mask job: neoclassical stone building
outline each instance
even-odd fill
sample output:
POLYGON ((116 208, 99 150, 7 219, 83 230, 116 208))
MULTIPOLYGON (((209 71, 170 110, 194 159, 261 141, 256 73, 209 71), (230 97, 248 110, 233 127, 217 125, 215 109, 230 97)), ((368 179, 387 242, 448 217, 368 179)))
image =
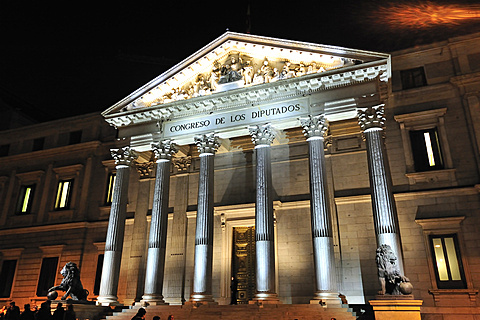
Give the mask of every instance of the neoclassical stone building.
POLYGON ((196 302, 227 304, 256 302, 293 304, 336 303, 340 293, 351 304, 368 304, 380 289, 374 255, 378 244, 391 245, 401 270, 412 281, 414 298, 423 301, 421 312, 427 316, 451 314, 479 314, 478 289, 480 284, 479 221, 480 117, 478 64, 480 35, 476 34, 398 52, 386 54, 228 32, 102 113, 0 132, 0 202, 1 299, 25 302, 45 300, 46 290, 62 279, 58 272, 68 260, 80 265, 84 285, 98 304, 111 305, 138 302, 178 304, 196 302))

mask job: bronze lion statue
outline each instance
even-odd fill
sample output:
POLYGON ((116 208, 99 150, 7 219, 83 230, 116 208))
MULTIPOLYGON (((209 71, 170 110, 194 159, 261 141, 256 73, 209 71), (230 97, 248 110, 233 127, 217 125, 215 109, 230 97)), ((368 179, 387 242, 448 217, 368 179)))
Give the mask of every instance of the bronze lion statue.
POLYGON ((48 290, 50 292, 58 290, 65 291, 65 293, 61 299, 62 300, 66 300, 70 295, 72 300, 86 300, 89 293, 88 290, 84 289, 80 280, 80 272, 76 264, 72 262, 67 262, 60 272, 63 277, 61 284, 53 287, 48 290))
POLYGON ((410 294, 412 291, 412 287, 408 278, 402 275, 401 275, 399 267, 397 263, 397 258, 394 252, 390 246, 382 243, 376 250, 376 260, 379 280, 381 285, 381 291, 377 294, 383 295, 387 294, 392 295, 410 294))

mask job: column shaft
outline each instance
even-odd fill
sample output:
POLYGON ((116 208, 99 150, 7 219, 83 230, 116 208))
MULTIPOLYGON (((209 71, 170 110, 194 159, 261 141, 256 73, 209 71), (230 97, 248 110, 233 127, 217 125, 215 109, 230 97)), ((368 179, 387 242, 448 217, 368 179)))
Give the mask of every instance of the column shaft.
POLYGON ((200 165, 199 176, 197 209, 195 243, 194 274, 193 285, 193 291, 189 301, 204 302, 213 302, 212 293, 212 274, 213 252, 214 196, 214 153, 218 145, 217 137, 212 134, 210 135, 204 135, 200 137, 196 137, 196 141, 200 154, 200 165))
POLYGON ((367 155, 371 188, 372 208, 374 216, 374 221, 377 240, 377 247, 383 244, 389 244, 398 259, 398 264, 401 274, 404 274, 403 262, 402 255, 395 202, 392 190, 392 184, 390 171, 383 138, 383 129, 377 127, 371 128, 364 131, 367 147, 367 155))
POLYGON ((111 305, 118 304, 117 292, 124 237, 127 199, 130 170, 130 167, 126 165, 117 165, 116 180, 112 202, 107 232, 100 290, 99 296, 97 299, 97 304, 104 305, 111 305))
POLYGON ((145 281, 145 291, 142 300, 152 304, 164 304, 163 295, 163 285, 165 262, 166 241, 167 237, 168 208, 170 177, 170 161, 167 159, 158 159, 157 164, 154 192, 154 196, 152 206, 152 215, 148 247, 148 254, 145 281))
POLYGON ((314 256, 314 261, 316 281, 316 299, 326 299, 322 293, 334 293, 332 296, 337 299, 338 291, 336 281, 335 261, 334 252, 330 209, 327 190, 327 182, 325 161, 324 148, 324 141, 323 137, 312 137, 307 140, 309 147, 310 177, 310 186, 311 202, 310 206, 311 214, 311 220, 314 256))
POLYGON ((256 168, 257 183, 256 194, 256 213, 255 222, 256 244, 256 260, 257 294, 270 293, 275 293, 275 267, 274 244, 274 230, 272 192, 271 159, 271 154, 270 146, 265 145, 256 148, 256 157, 257 161, 256 168))
POLYGON ((268 302, 278 303, 278 297, 276 293, 275 278, 275 267, 274 218, 272 193, 273 189, 272 180, 271 157, 271 149, 270 145, 274 138, 274 130, 268 125, 250 127, 249 130, 255 144, 256 162, 256 193, 255 216, 256 261, 256 292, 254 300, 258 300, 268 302))
POLYGON ((369 107, 364 110, 359 110, 358 115, 359 124, 363 131, 366 142, 372 204, 377 244, 377 248, 383 244, 389 245, 394 251, 401 274, 404 274, 403 258, 399 234, 398 220, 392 188, 392 183, 388 160, 383 136, 384 132, 383 128, 386 120, 384 105, 380 105, 369 107))

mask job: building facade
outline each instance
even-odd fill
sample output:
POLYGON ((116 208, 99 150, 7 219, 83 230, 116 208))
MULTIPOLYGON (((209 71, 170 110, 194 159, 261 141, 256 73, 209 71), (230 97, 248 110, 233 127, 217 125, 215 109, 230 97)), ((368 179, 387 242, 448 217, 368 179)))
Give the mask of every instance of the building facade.
POLYGON ((480 35, 476 34, 398 52, 387 54, 230 33, 225 34, 104 112, 4 131, 0 135, 0 200, 1 299, 25 303, 45 300, 46 290, 61 281, 60 269, 68 260, 79 264, 84 285, 98 304, 217 302, 221 304, 258 302, 303 304, 321 300, 334 304, 341 293, 350 304, 367 304, 379 291, 375 254, 378 244, 389 244, 397 256, 402 271, 412 282, 415 299, 423 300, 423 315, 479 314, 478 292, 480 273, 478 222, 479 218, 480 126, 478 62, 480 35))

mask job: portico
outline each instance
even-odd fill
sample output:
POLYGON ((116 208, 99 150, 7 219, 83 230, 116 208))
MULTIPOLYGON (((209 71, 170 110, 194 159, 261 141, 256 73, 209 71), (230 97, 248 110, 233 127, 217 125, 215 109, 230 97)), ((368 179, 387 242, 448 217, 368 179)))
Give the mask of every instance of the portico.
MULTIPOLYGON (((338 237, 334 227, 335 216, 329 186, 325 150, 325 142, 330 124, 360 121, 357 132, 364 131, 369 162, 369 172, 374 189, 372 199, 377 242, 390 244, 401 258, 401 247, 396 224, 395 204, 391 195, 389 171, 385 163, 386 152, 382 146, 381 125, 376 117, 372 119, 367 116, 383 111, 385 93, 390 76, 390 57, 384 54, 246 35, 227 32, 207 46, 104 112, 105 119, 119 130, 119 136, 128 142, 128 148, 139 153, 154 153, 157 164, 143 301, 158 304, 165 303, 162 287, 165 277, 165 241, 173 238, 166 235, 168 209, 170 205, 169 187, 170 163, 191 156, 196 187, 196 203, 187 202, 182 213, 196 222, 194 236, 186 230, 184 254, 195 257, 185 257, 185 278, 190 280, 188 300, 193 303, 228 303, 230 295, 226 279, 230 278, 232 265, 224 262, 232 253, 224 250, 232 247, 230 235, 217 238, 220 233, 232 234, 232 226, 255 226, 255 288, 254 303, 280 303, 287 291, 297 289, 279 288, 287 274, 278 273, 284 263, 293 265, 294 252, 285 252, 277 242, 291 246, 297 234, 309 228, 310 245, 301 250, 311 250, 310 261, 302 261, 298 274, 292 275, 307 283, 309 278, 314 279, 310 297, 311 303, 339 304, 338 293, 344 291, 339 283, 335 247, 338 237), (297 212, 303 216, 309 210, 309 227, 283 234, 279 230, 289 230, 287 221, 297 212), (308 148, 308 162, 282 174, 275 171, 287 168, 283 163, 299 161, 295 156, 294 148, 308 148), (288 183, 303 174, 306 183, 299 187, 306 191, 296 192, 288 183), (283 176, 287 181, 276 181, 273 176, 283 176), (194 264, 188 269, 188 260, 194 264)), ((115 268, 108 272, 113 280, 103 280, 99 304, 114 304, 119 270, 115 268)), ((116 250, 115 261, 106 256, 104 266, 116 265, 122 250, 116 250)), ((120 196, 113 200, 111 217, 115 214, 114 208, 126 205, 120 196)), ((115 223, 109 222, 109 229, 116 230, 125 218, 119 215, 115 223)), ((129 182, 124 179, 117 179, 116 190, 129 182)), ((123 232, 117 232, 116 242, 123 241, 123 232)), ((304 219, 298 219, 298 225, 304 224, 304 219)), ((174 205, 174 216, 179 213, 174 205)))

